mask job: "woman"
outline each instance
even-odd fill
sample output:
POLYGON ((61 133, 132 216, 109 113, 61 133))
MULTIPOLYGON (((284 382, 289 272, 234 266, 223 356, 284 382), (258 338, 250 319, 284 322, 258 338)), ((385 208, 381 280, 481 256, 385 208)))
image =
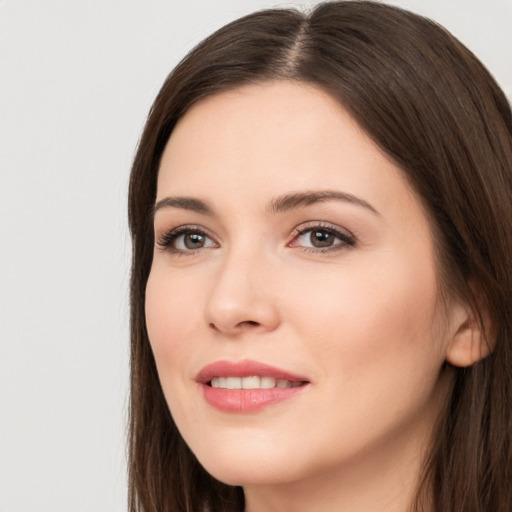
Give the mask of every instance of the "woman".
POLYGON ((509 512, 512 508, 511 398, 512 324, 512 113, 504 95, 477 59, 447 32, 429 20, 381 3, 348 1, 321 4, 307 16, 293 10, 265 10, 226 25, 194 49, 168 77, 151 110, 133 166, 128 206, 134 247, 132 283, 132 378, 130 448, 130 510, 239 511, 311 510, 469 512, 509 512))

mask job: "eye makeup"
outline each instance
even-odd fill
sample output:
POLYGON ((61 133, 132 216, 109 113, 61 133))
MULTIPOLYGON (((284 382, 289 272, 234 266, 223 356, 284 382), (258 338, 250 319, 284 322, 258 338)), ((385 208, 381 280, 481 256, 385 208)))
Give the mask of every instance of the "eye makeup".
POLYGON ((157 244, 161 250, 169 252, 172 254, 194 254, 199 250, 219 247, 219 245, 204 227, 197 225, 183 225, 165 232, 157 241, 157 244))
POLYGON ((287 245, 290 247, 297 247, 312 253, 319 253, 334 252, 356 246, 356 237, 346 229, 342 229, 330 223, 316 221, 312 221, 301 225, 294 229, 292 241, 287 245))
MULTIPOLYGON (((311 221, 293 229, 290 242, 287 243, 287 247, 300 249, 312 253, 320 253, 335 252, 356 246, 356 237, 348 231, 329 223, 317 221, 311 221)), ((194 255, 199 251, 218 248, 221 246, 205 227, 190 224, 177 227, 165 232, 157 241, 158 247, 163 251, 179 255, 194 255)))

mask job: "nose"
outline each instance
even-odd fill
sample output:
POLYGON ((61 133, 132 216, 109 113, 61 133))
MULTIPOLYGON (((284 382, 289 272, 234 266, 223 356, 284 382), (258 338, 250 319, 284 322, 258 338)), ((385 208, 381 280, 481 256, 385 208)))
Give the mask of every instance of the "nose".
POLYGON ((219 267, 213 281, 211 291, 206 304, 206 320, 208 327, 231 337, 248 331, 264 333, 276 329, 279 323, 279 310, 274 291, 276 283, 269 264, 264 257, 238 255, 232 254, 219 267))

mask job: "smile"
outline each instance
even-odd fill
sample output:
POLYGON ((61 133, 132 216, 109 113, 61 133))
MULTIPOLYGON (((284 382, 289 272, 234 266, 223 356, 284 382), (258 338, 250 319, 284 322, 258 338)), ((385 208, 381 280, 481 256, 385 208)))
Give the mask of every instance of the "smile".
POLYGON ((196 377, 196 381, 200 386, 203 397, 208 404, 219 411, 231 413, 250 413, 257 412, 270 406, 290 399, 297 396, 310 387, 310 381, 304 377, 263 363, 247 360, 234 362, 226 361, 218 361, 203 368, 196 377))
POLYGON ((260 376, 236 377, 230 376, 232 377, 215 377, 211 379, 210 384, 212 388, 231 389, 261 389, 284 388, 300 387, 304 383, 300 381, 294 381, 294 382, 283 379, 279 379, 269 376, 260 376))

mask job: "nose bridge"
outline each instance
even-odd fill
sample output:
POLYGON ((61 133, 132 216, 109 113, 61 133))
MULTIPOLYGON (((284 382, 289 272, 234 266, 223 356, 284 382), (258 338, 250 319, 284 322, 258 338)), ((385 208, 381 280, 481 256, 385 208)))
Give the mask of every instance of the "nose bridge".
POLYGON ((272 266, 269 256, 262 250, 255 247, 251 240, 244 243, 240 243, 226 251, 225 257, 218 267, 206 307, 206 319, 208 324, 227 334, 233 334, 250 327, 268 330, 274 329, 278 321, 277 307, 272 292, 272 266))

